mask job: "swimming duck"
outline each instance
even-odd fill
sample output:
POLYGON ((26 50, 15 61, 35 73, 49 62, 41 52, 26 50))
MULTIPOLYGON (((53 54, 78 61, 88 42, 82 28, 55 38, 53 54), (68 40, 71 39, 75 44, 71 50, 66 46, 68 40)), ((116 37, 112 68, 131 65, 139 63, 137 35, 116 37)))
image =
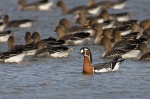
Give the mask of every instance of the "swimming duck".
POLYGON ((34 32, 31 37, 34 41, 35 42, 31 42, 35 45, 37 42, 42 41, 47 45, 45 46, 51 46, 53 47, 56 46, 54 47, 59 46, 64 46, 62 45, 66 46, 65 41, 63 40, 58 40, 52 37, 47 38, 45 39, 41 39, 41 37, 39 33, 38 32, 34 32))
POLYGON ((100 6, 87 6, 83 5, 79 6, 76 7, 71 9, 68 11, 66 6, 64 2, 62 1, 58 1, 57 4, 57 6, 61 8, 63 14, 77 14, 81 12, 83 12, 91 14, 97 14, 101 8, 100 6))
POLYGON ((80 49, 79 54, 82 54, 84 56, 83 67, 83 73, 88 74, 101 73, 106 72, 117 71, 119 69, 120 63, 124 61, 125 60, 118 60, 119 58, 118 57, 109 62, 104 63, 100 63, 92 65, 92 55, 90 49, 86 47, 84 47, 80 49))
POLYGON ((72 22, 76 23, 75 22, 79 23, 78 20, 78 18, 80 18, 80 22, 83 21, 82 23, 85 22, 90 22, 88 21, 94 18, 96 18, 97 19, 99 23, 103 23, 105 21, 112 20, 116 20, 117 22, 115 23, 116 27, 119 27, 121 23, 121 25, 125 24, 129 24, 129 22, 137 22, 137 20, 130 20, 130 16, 132 16, 127 12, 119 13, 115 13, 109 14, 107 10, 102 10, 100 14, 98 16, 94 16, 86 17, 86 16, 84 12, 79 13, 77 17, 76 15, 77 20, 72 22))
MULTIPOLYGON (((129 48, 131 46, 138 46, 138 44, 145 41, 147 39, 142 38, 136 39, 136 37, 132 39, 128 39, 128 36, 126 39, 122 39, 122 36, 120 35, 120 31, 116 29, 113 31, 113 32, 112 36, 114 41, 113 42, 112 49, 116 49, 117 48, 118 49, 119 48, 123 49, 121 48, 125 49, 123 48, 129 48)), ((132 36, 132 35, 131 34, 131 36, 132 36)))
POLYGON ((90 33, 86 32, 81 32, 75 33, 65 34, 65 30, 63 26, 58 26, 55 31, 56 31, 58 36, 57 40, 62 40, 66 41, 67 45, 81 45, 88 44, 90 40, 90 33))
POLYGON ((107 37, 103 37, 101 41, 101 44, 103 44, 105 48, 104 51, 103 56, 102 54, 102 58, 108 58, 106 59, 113 58, 120 57, 124 59, 129 58, 137 58, 140 52, 140 51, 136 49, 136 45, 134 46, 129 46, 126 48, 120 48, 112 49, 112 45, 110 41, 107 37))
POLYGON ((109 19, 112 20, 116 20, 120 22, 129 21, 130 19, 130 15, 131 17, 130 13, 126 12, 121 12, 123 13, 114 13, 110 14, 110 15, 109 19))
POLYGON ((35 2, 28 4, 27 4, 25 0, 20 0, 16 3, 21 5, 19 9, 20 10, 52 10, 49 8, 53 5, 53 1, 43 0, 35 2))
POLYGON ((93 28, 89 28, 82 26, 70 26, 70 22, 65 18, 64 18, 60 20, 59 24, 65 28, 65 33, 71 33, 84 32, 89 32, 91 36, 95 35, 93 33, 95 32, 91 29, 93 28))
POLYGON ((73 8, 72 9, 68 11, 64 2, 62 1, 58 1, 57 4, 57 6, 61 8, 63 14, 77 14, 81 12, 82 11, 86 12, 85 11, 86 6, 80 6, 73 8))
MULTIPOLYGON (((8 39, 7 44, 8 42, 8 52, 14 52, 19 49, 19 50, 22 49, 25 53, 26 51, 26 55, 34 55, 37 50, 38 49, 34 46, 36 45, 31 44, 23 45, 15 45, 14 37, 12 36, 11 35, 8 39)), ((32 39, 30 38, 26 38, 25 40, 32 39)))
POLYGON ((57 58, 66 57, 70 54, 69 53, 73 51, 73 49, 71 48, 69 48, 65 46, 51 47, 53 46, 45 47, 46 45, 43 41, 39 41, 37 44, 38 51, 37 51, 33 57, 48 57, 57 58))
POLYGON ((130 35, 131 34, 132 36, 133 33, 137 33, 137 37, 138 36, 137 38, 139 38, 141 34, 142 35, 140 32, 140 28, 138 24, 137 23, 133 23, 129 26, 127 26, 117 27, 117 28, 120 32, 122 36, 130 35))
POLYGON ((101 6, 101 9, 113 8, 114 9, 123 9, 125 7, 127 0, 121 0, 116 2, 110 1, 102 1, 95 3, 95 0, 89 0, 88 5, 89 6, 99 6, 97 5, 101 6))
POLYGON ((9 17, 10 16, 6 15, 4 17, 4 23, 5 23, 7 28, 12 27, 17 27, 26 28, 31 27, 34 21, 34 20, 27 19, 15 20, 9 21, 9 17))

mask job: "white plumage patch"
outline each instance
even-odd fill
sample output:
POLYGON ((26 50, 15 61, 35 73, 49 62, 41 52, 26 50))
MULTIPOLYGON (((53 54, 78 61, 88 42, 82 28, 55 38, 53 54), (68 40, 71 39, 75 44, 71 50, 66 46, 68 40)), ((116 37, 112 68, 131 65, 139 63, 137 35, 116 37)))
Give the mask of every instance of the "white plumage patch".
POLYGON ((35 54, 37 51, 37 49, 32 49, 34 50, 25 51, 26 53, 26 55, 35 55, 35 54))
POLYGON ((7 42, 7 41, 10 36, 8 33, 7 35, 3 36, 0 37, 0 42, 7 42))
POLYGON ((98 19, 98 23, 103 23, 104 21, 104 19, 102 18, 100 19, 98 19))
POLYGON ((32 22, 27 22, 25 23, 20 25, 19 27, 26 28, 27 27, 31 27, 32 26, 32 22))
POLYGON ((114 69, 111 71, 117 71, 118 70, 120 66, 120 62, 117 62, 115 65, 114 69))
POLYGON ((65 51, 57 52, 53 54, 51 54, 51 57, 55 58, 68 57, 69 53, 74 50, 71 48, 65 51))
POLYGON ((42 10, 48 10, 53 4, 53 2, 50 2, 39 6, 39 9, 42 10))
POLYGON ((99 70, 94 70, 95 73, 101 73, 113 71, 112 70, 111 68, 104 68, 99 70))
POLYGON ((123 36, 131 33, 133 31, 130 29, 128 30, 126 30, 121 32, 121 36, 123 36))
POLYGON ((99 7, 89 10, 88 9, 88 13, 93 14, 97 14, 99 11, 101 7, 99 5, 99 7))
POLYGON ((23 59, 25 55, 25 53, 22 53, 17 55, 4 60, 5 63, 9 63, 14 62, 18 63, 22 62, 23 59))
POLYGON ((84 45, 89 43, 90 39, 91 38, 84 38, 86 39, 77 40, 75 41, 75 45, 84 45))
POLYGON ((116 22, 111 22, 111 23, 107 25, 103 25, 102 29, 113 28, 114 27, 114 23, 116 22))
POLYGON ((123 2, 125 3, 117 4, 111 8, 115 9, 123 9, 125 7, 126 3, 127 2, 123 2))
POLYGON ((123 55, 122 56, 123 59, 132 58, 137 58, 141 52, 139 51, 141 50, 133 50, 123 55))
POLYGON ((7 24, 4 24, 0 26, 0 31, 3 31, 5 29, 6 25, 7 24))
POLYGON ((117 17, 117 21, 120 21, 121 22, 130 20, 130 17, 128 16, 120 16, 122 17, 117 17))

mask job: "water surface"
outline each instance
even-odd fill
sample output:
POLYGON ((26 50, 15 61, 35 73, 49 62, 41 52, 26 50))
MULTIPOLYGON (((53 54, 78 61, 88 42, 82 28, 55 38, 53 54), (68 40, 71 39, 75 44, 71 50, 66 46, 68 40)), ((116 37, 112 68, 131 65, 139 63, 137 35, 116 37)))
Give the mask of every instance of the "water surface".
MULTIPOLYGON (((74 51, 66 58, 52 59, 54 58, 43 58, 33 59, 30 57, 25 57, 25 60, 31 60, 31 63, 27 64, 0 64, 0 99, 95 99, 132 99, 130 98, 139 99, 149 99, 150 95, 149 96, 150 90, 150 62, 139 62, 131 60, 125 60, 120 67, 119 71, 115 72, 99 74, 89 75, 82 75, 82 68, 83 56, 77 54, 82 46, 74 46, 74 51)), ((57 37, 56 33, 52 31, 54 31, 56 26, 54 25, 62 18, 66 18, 72 21, 74 17, 73 15, 62 15, 60 8, 52 11, 19 11, 17 5, 15 5, 16 0, 1 0, 0 4, 0 8, 4 14, 8 14, 10 16, 10 20, 28 18, 36 20, 32 28, 28 28, 24 29, 14 28, 17 32, 15 35, 15 44, 24 44, 24 38, 25 32, 29 31, 31 32, 38 31, 41 35, 42 38, 46 38, 49 36, 57 37)), ((123 12, 127 11, 131 13, 132 15, 131 19, 137 19, 140 21, 150 17, 150 16, 146 15, 149 13, 149 8, 150 0, 128 0, 127 6, 122 10, 109 10, 109 13, 123 12)), ((101 62, 110 61, 106 60, 100 59, 103 51, 103 46, 90 44, 86 46, 91 49, 93 56, 93 64, 101 62)), ((65 0, 68 9, 78 5, 86 4, 89 0, 65 0)), ((3 52, 7 50, 7 44, 5 43, 0 44, 0 48, 3 52)), ((37 0, 28 0, 28 2, 32 2, 37 0)), ((56 5, 57 0, 55 0, 56 5)))

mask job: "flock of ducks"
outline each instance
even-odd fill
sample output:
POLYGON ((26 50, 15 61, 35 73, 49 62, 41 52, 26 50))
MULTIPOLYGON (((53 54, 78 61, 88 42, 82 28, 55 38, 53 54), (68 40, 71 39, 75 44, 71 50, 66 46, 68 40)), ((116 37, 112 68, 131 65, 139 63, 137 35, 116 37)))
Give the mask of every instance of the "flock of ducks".
POLYGON ((78 53, 84 55, 83 68, 83 73, 90 74, 104 72, 116 71, 119 69, 120 63, 124 61, 124 59, 134 59, 144 61, 150 60, 150 52, 148 52, 147 45, 150 39, 150 19, 146 19, 140 22, 136 20, 130 20, 130 13, 127 12, 110 14, 106 9, 123 9, 128 1, 126 0, 122 0, 114 2, 112 1, 107 1, 95 2, 95 0, 89 0, 87 5, 78 6, 69 10, 67 8, 64 1, 61 0, 57 2, 56 6, 52 7, 54 1, 43 0, 35 2, 29 4, 24 0, 19 0, 17 4, 20 4, 19 10, 48 10, 55 9, 58 7, 60 7, 62 11, 62 14, 75 14, 75 20, 72 21, 73 23, 80 24, 71 26, 70 21, 66 18, 61 19, 57 25, 55 31, 57 35, 57 38, 50 37, 45 39, 41 39, 40 34, 37 32, 31 33, 26 31, 25 38, 25 44, 19 45, 15 45, 14 35, 14 31, 10 30, 4 30, 7 28, 19 27, 20 28, 28 28, 32 26, 35 20, 28 19, 16 20, 10 20, 8 15, 4 15, 1 22, 0 27, 0 42, 8 42, 8 49, 4 52, 0 52, 0 62, 5 63, 10 63, 14 62, 19 63, 23 62, 23 58, 28 55, 34 57, 47 57, 56 58, 67 57, 73 50, 72 46, 76 46, 80 45, 81 46, 86 45, 93 41, 93 44, 98 45, 104 45, 104 51, 101 58, 108 59, 113 59, 110 61, 105 63, 101 63, 92 65, 92 54, 89 48, 83 46, 78 53), (90 16, 86 16, 90 14, 90 16))

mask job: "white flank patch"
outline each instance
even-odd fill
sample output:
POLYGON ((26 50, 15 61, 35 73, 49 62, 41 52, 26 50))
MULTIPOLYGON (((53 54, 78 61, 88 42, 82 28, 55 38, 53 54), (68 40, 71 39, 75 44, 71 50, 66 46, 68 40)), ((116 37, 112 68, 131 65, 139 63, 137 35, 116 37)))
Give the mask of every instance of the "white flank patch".
POLYGON ((71 54, 69 53, 73 51, 73 48, 68 48, 70 49, 64 51, 53 53, 55 54, 51 54, 51 57, 55 58, 68 57, 69 54, 71 54))
POLYGON ((51 54, 51 57, 56 58, 67 57, 69 53, 65 52, 57 52, 53 54, 51 54))
POLYGON ((25 54, 30 56, 31 55, 35 55, 35 54, 37 51, 37 49, 32 49, 34 50, 24 51, 27 53, 25 54))
POLYGON ((99 5, 99 7, 89 10, 88 9, 88 13, 93 14, 98 14, 99 11, 101 7, 99 5))
POLYGON ((85 31, 85 32, 92 33, 94 31, 92 29, 90 30, 85 31))
POLYGON ((0 37, 0 42, 7 42, 7 41, 10 36, 8 33, 7 35, 3 36, 0 37))
POLYGON ((125 16, 117 17, 117 21, 123 22, 124 21, 129 21, 130 19, 131 18, 127 15, 125 16))
POLYGON ((77 40, 75 41, 75 45, 84 45, 89 43, 90 39, 89 37, 81 40, 77 40))
POLYGON ((115 9, 123 9, 125 7, 126 3, 127 2, 123 2, 125 3, 117 4, 111 8, 115 9))
POLYGON ((102 19, 101 17, 99 20, 98 18, 98 23, 103 23, 104 21, 103 17, 102 19))
POLYGON ((131 33, 133 31, 131 29, 124 31, 120 31, 121 36, 123 36, 131 33))
POLYGON ((118 70, 120 66, 120 62, 117 62, 115 65, 114 69, 111 71, 117 71, 118 70))
POLYGON ((7 24, 4 24, 0 26, 0 31, 3 31, 5 29, 6 25, 7 24))
POLYGON ((32 22, 27 22, 25 23, 20 25, 19 27, 23 28, 30 27, 32 26, 32 22))
POLYGON ((141 52, 139 51, 141 50, 133 50, 123 55, 122 56, 123 59, 132 58, 137 58, 141 52))
POLYGON ((17 55, 9 58, 5 60, 5 63, 9 63, 14 62, 18 63, 22 62, 23 59, 25 55, 25 53, 24 53, 17 55))
POLYGON ((103 25, 102 29, 113 28, 114 24, 114 22, 111 22, 111 23, 107 25, 103 25))
POLYGON ((53 2, 49 2, 47 3, 39 6, 40 11, 41 10, 49 10, 49 9, 53 4, 53 2))
POLYGON ((112 70, 111 68, 104 68, 99 70, 94 70, 95 73, 101 73, 113 71, 112 70))

